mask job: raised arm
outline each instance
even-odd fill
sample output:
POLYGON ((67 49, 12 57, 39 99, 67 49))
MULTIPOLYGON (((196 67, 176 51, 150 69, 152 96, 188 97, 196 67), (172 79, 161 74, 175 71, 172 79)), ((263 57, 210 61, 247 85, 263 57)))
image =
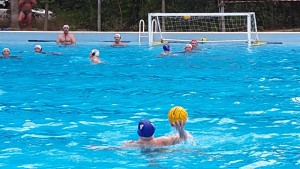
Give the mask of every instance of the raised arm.
POLYGON ((184 128, 185 122, 181 121, 177 121, 173 123, 172 122, 172 126, 177 130, 178 134, 176 135, 170 136, 166 136, 158 138, 157 139, 159 142, 166 146, 171 145, 177 144, 183 141, 187 140, 189 135, 187 131, 184 130, 184 128))
POLYGON ((187 140, 188 137, 188 133, 184 130, 185 123, 187 122, 181 121, 177 121, 173 123, 173 125, 178 132, 179 138, 181 140, 187 140))

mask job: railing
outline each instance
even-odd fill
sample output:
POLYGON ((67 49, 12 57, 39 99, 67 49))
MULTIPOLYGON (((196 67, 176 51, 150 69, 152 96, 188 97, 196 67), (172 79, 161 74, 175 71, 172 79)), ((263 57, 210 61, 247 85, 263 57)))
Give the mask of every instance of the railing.
POLYGON ((141 38, 145 37, 149 37, 148 36, 148 32, 145 32, 145 24, 144 20, 140 20, 139 25, 139 44, 141 42, 141 38), (145 35, 146 33, 147 35, 145 35))

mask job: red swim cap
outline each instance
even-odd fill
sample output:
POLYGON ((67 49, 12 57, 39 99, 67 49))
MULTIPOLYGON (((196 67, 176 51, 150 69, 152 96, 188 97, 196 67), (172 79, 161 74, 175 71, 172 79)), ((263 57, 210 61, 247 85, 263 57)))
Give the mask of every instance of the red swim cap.
POLYGON ((191 43, 198 43, 197 40, 191 40, 190 44, 191 43))

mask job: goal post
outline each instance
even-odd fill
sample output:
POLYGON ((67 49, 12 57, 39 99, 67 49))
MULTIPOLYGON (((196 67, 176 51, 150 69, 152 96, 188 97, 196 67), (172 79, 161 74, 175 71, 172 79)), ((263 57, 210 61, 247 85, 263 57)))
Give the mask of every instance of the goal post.
MULTIPOLYGON (((148 21, 149 45, 153 45, 155 43, 165 41, 185 42, 189 42, 191 39, 184 38, 185 36, 167 36, 171 33, 191 33, 208 34, 214 32, 221 32, 225 34, 229 32, 233 32, 240 33, 242 36, 235 37, 234 35, 229 38, 222 39, 222 36, 218 39, 207 39, 206 43, 207 42, 247 42, 249 46, 253 43, 259 41, 258 36, 255 12, 250 12, 246 13, 148 13, 148 21)), ((192 39, 198 39, 196 37, 192 39)))

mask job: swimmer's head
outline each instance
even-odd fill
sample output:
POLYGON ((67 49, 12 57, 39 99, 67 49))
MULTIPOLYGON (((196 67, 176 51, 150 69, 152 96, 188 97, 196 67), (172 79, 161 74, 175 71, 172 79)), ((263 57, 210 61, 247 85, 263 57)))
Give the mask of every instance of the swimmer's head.
POLYGON ((163 46, 163 50, 166 51, 170 51, 170 46, 166 44, 166 45, 163 46))
POLYGON ((192 45, 190 44, 186 44, 185 47, 185 49, 190 48, 192 48, 192 45))
POLYGON ((68 25, 64 25, 63 28, 64 29, 69 29, 69 26, 68 25))
POLYGON ((35 45, 35 49, 42 49, 41 45, 35 45))
POLYGON ((63 28, 64 34, 68 34, 69 30, 69 26, 68 25, 64 25, 63 28))
POLYGON ((41 45, 35 45, 35 49, 34 47, 35 52, 41 52, 42 50, 42 49, 41 45))
POLYGON ((121 35, 120 34, 116 34, 115 33, 114 38, 120 38, 121 40, 121 35))
POLYGON ((140 137, 152 137, 155 131, 155 127, 154 126, 149 120, 145 119, 144 119, 140 121, 138 125, 138 130, 137 132, 140 137))
POLYGON ((194 45, 192 44, 198 44, 197 40, 191 40, 190 44, 194 45))
POLYGON ((9 48, 4 48, 2 52, 10 52, 9 48))
POLYGON ((4 48, 2 51, 2 55, 5 56, 9 56, 10 52, 9 48, 4 48))
POLYGON ((93 56, 97 56, 98 58, 100 53, 97 49, 93 49, 91 52, 92 57, 93 56))

